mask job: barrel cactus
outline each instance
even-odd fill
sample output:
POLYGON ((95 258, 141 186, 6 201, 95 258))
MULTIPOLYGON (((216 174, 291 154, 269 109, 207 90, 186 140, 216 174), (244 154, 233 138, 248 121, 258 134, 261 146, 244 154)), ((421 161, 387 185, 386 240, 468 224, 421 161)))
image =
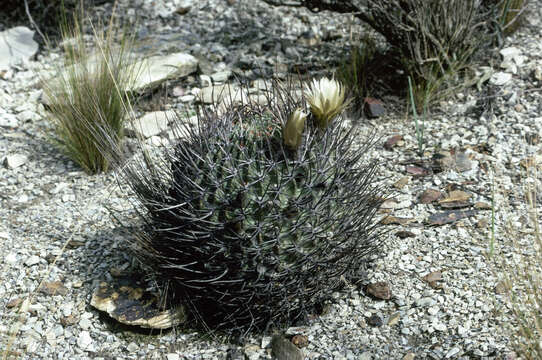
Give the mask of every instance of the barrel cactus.
MULTIPOLYGON (((360 280, 369 255, 377 250, 382 237, 374 217, 383 200, 383 194, 375 179, 376 163, 363 159, 373 140, 361 140, 355 128, 346 129, 340 115, 324 106, 344 106, 343 101, 328 102, 325 97, 314 103, 316 97, 330 94, 307 91, 310 108, 323 106, 317 117, 308 111, 303 103, 295 102, 283 88, 277 88, 265 107, 253 104, 229 108, 221 115, 203 111, 195 128, 178 125, 181 140, 162 149, 159 161, 151 160, 126 166, 126 178, 136 194, 146 224, 134 247, 135 253, 164 291, 170 303, 188 305, 198 325, 231 333, 243 333, 250 330, 264 331, 270 326, 289 325, 312 312, 349 280, 360 280)), ((309 90, 315 90, 319 83, 315 82, 309 90)), ((334 90, 343 91, 339 84, 334 90)))

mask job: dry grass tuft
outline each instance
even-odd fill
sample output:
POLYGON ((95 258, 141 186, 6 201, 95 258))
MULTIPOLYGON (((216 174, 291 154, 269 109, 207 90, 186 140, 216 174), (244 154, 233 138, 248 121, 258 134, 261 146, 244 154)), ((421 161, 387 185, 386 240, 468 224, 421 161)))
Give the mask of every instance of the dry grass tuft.
POLYGON ((490 258, 493 262, 505 304, 501 311, 512 315, 514 323, 504 323, 505 329, 511 336, 511 345, 515 352, 523 359, 542 359, 542 238, 540 230, 540 195, 538 191, 542 183, 542 178, 536 169, 541 165, 535 161, 529 164, 522 176, 521 193, 518 194, 516 189, 501 189, 494 196, 505 204, 495 211, 495 220, 496 228, 492 234, 498 233, 495 237, 495 253, 490 258))
POLYGON ((108 143, 108 147, 118 147, 123 138, 123 131, 129 100, 125 91, 138 75, 137 68, 128 65, 130 51, 134 39, 118 28, 113 14, 107 29, 103 25, 93 28, 93 49, 86 44, 82 27, 83 15, 81 17, 75 20, 73 26, 63 28, 65 62, 56 69, 59 75, 53 80, 43 81, 44 92, 50 101, 51 121, 54 127, 55 135, 52 140, 60 150, 90 174, 107 171, 109 167, 108 153, 117 149, 109 149, 100 144, 99 139, 106 138, 114 140, 108 143))

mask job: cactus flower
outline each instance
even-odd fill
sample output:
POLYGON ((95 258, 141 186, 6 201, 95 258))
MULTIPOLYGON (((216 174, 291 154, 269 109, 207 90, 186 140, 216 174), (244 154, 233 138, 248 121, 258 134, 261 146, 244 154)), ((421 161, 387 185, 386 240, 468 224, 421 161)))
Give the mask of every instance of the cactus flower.
POLYGON ((315 80, 310 84, 306 85, 305 91, 305 95, 310 107, 312 113, 316 120, 317 126, 323 129, 341 112, 342 112, 347 105, 345 102, 345 89, 339 82, 333 79, 323 78, 319 80, 315 80))
POLYGON ((293 150, 297 149, 301 143, 302 139, 302 135, 305 125, 305 120, 307 116, 307 113, 303 112, 302 109, 296 109, 290 116, 285 125, 283 129, 283 139, 286 146, 293 150))

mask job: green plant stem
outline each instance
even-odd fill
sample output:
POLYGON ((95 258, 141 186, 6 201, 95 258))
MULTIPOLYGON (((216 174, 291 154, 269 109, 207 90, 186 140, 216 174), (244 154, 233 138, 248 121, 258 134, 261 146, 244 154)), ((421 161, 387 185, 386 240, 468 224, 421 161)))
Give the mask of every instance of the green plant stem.
POLYGON ((414 98, 414 94, 413 90, 412 83, 410 76, 408 78, 409 89, 409 93, 415 124, 417 143, 418 141, 418 151, 420 156, 424 155, 423 154, 424 142, 424 127, 427 104, 427 101, 424 101, 422 121, 421 126, 418 120, 418 115, 416 110, 416 106, 414 98))

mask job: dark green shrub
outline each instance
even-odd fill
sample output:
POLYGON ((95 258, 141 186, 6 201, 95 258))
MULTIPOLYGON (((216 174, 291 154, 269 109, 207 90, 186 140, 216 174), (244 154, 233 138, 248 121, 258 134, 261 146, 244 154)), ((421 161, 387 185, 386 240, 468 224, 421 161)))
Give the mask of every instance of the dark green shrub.
MULTIPOLYGON (((156 153, 147 153, 143 161, 131 163, 124 167, 126 180, 137 196, 139 208, 146 225, 134 245, 134 253, 163 290, 170 303, 189 305, 198 325, 237 334, 252 330, 262 331, 271 326, 290 324, 312 312, 347 281, 355 282, 361 279, 369 255, 378 250, 382 237, 374 217, 384 198, 375 178, 376 162, 362 160, 373 141, 361 139, 355 129, 345 130, 340 117, 334 120, 336 106, 342 107, 340 92, 335 100, 313 91, 313 107, 320 106, 319 119, 304 114, 295 102, 280 91, 274 91, 281 101, 270 100, 266 108, 251 104, 229 109, 221 116, 205 111, 200 113, 197 129, 176 124, 181 141, 156 153)), ((327 86, 326 82, 312 84, 327 86)))

